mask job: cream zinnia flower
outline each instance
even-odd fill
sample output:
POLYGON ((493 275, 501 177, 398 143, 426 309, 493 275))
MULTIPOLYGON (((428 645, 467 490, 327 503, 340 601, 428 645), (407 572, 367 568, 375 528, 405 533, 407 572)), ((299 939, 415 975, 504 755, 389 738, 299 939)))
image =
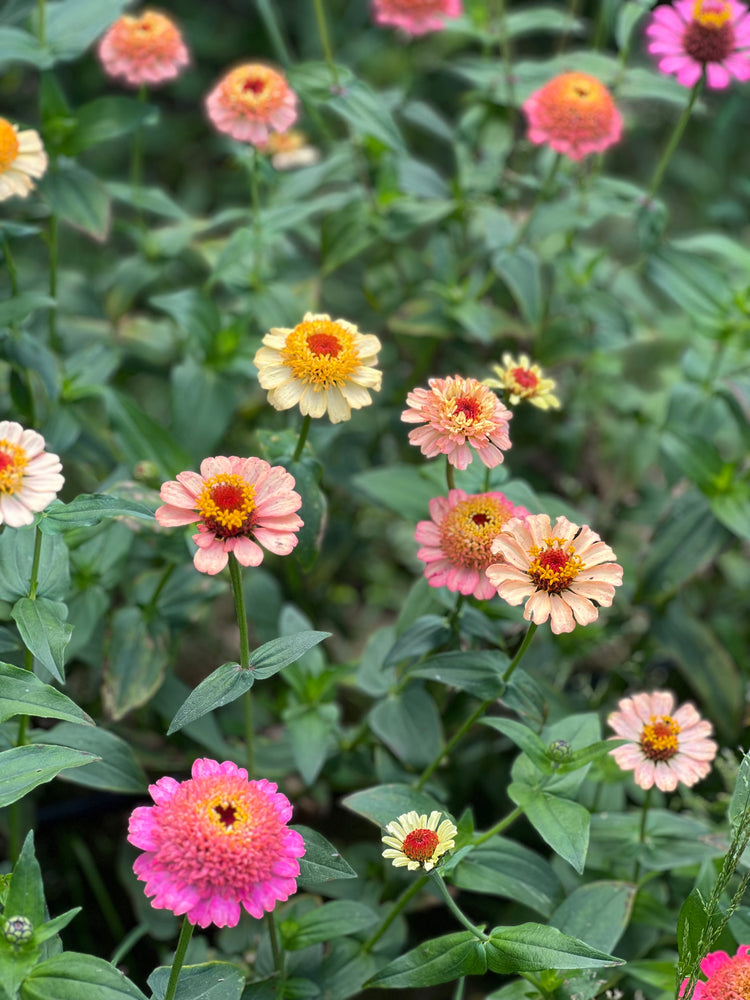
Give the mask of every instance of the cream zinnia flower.
POLYGON ((4 420, 0 422, 0 523, 13 527, 19 527, 33 523, 35 513, 44 510, 56 497, 65 482, 61 472, 62 466, 58 455, 45 451, 45 439, 36 431, 25 429, 17 422, 4 420))
POLYGON ((446 819, 440 822, 442 814, 438 811, 431 812, 430 816, 420 815, 414 810, 387 824, 386 829, 388 835, 382 837, 382 842, 389 846, 381 855, 385 858, 392 859, 393 867, 406 867, 410 870, 422 869, 428 871, 435 867, 441 856, 454 847, 457 828, 450 820, 446 819))
POLYGON ((508 352, 502 354, 502 365, 493 365, 493 371, 497 377, 484 379, 484 384, 493 388, 503 389, 509 393, 508 399, 511 405, 516 405, 524 399, 541 409, 560 408, 560 403, 552 391, 555 387, 554 380, 543 377, 543 372, 538 364, 532 364, 528 356, 522 353, 517 360, 508 352))
POLYGON ((32 129, 19 131, 17 126, 12 124, 4 118, 0 118, 0 202, 13 196, 26 197, 34 187, 34 179, 40 178, 46 171, 48 159, 38 132, 32 129))

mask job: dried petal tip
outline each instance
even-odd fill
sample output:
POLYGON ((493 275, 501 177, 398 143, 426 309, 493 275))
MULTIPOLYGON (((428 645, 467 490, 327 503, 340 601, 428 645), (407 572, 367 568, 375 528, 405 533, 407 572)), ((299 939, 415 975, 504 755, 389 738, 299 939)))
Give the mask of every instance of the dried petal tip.
POLYGON ((436 866, 442 856, 454 847, 457 828, 448 818, 440 822, 442 814, 438 811, 431 812, 430 816, 419 815, 415 810, 400 816, 386 826, 387 835, 383 836, 381 841, 389 847, 382 853, 383 858, 391 859, 394 867, 407 867, 410 871, 419 869, 429 871, 436 866))

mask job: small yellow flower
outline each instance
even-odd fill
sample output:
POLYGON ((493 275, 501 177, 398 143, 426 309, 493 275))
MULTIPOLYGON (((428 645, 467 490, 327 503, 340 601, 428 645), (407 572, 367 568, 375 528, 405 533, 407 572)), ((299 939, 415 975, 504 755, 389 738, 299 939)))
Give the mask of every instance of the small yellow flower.
POLYGON ((14 196, 26 197, 34 186, 33 178, 38 179, 46 172, 48 159, 39 135, 34 129, 19 131, 17 126, 10 123, 5 118, 0 118, 0 202, 14 196))
POLYGON ((515 406, 522 400, 526 400, 543 410, 560 407, 560 401, 551 393, 556 384, 554 380, 543 377, 543 372, 539 365, 531 363, 529 357, 523 353, 516 361, 510 353, 504 353, 502 359, 503 365, 492 366, 497 378, 484 379, 485 384, 491 387, 505 389, 509 394, 509 402, 515 406))
POLYGON ((419 815, 415 810, 400 816, 385 827, 388 834, 381 839, 389 847, 381 854, 385 858, 392 859, 393 867, 406 867, 410 870, 422 869, 428 871, 435 867, 441 857, 454 847, 457 828, 450 820, 446 819, 440 822, 442 814, 438 811, 431 812, 430 816, 419 815))

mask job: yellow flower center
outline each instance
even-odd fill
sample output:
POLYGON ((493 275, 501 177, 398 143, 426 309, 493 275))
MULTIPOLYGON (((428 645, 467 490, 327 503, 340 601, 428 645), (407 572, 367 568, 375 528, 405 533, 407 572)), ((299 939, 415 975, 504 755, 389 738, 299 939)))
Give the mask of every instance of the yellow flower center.
POLYGON ((6 494, 13 494, 17 492, 22 483, 27 461, 26 453, 23 448, 2 438, 0 442, 0 492, 6 494))
POLYGON ((439 842, 438 834, 432 830, 424 828, 411 831, 404 838, 402 850, 406 857, 412 860, 423 864, 431 859, 439 842))
POLYGON ((482 570, 497 560, 491 550, 492 543, 512 516, 512 510, 496 497, 481 495, 462 500, 449 510, 439 526, 440 541, 443 552, 455 565, 482 570))
POLYGON ((248 815, 241 803, 219 796, 214 798, 207 803, 208 816, 213 826, 221 832, 231 833, 237 831, 233 828, 239 829, 248 819, 248 815))
POLYGON ((706 27, 719 28, 731 18, 731 8, 729 3, 724 0, 697 0, 694 6, 693 13, 693 20, 706 27))
POLYGON ((291 331, 281 352, 281 357, 296 379, 323 389, 344 386, 360 364, 360 356, 354 335, 341 325, 331 320, 315 320, 301 322, 291 331))
POLYGON ((677 736, 680 732, 681 728, 670 715, 659 716, 652 716, 649 724, 645 725, 642 731, 640 745, 645 755, 652 760, 668 760, 678 752, 678 743, 677 736))
POLYGON ((4 173, 10 168, 17 158, 19 150, 19 144, 17 135, 15 130, 7 120, 0 118, 0 174, 4 173))
POLYGON ((556 537, 544 539, 544 549, 533 545, 529 553, 535 557, 531 563, 528 572, 538 588, 553 594, 558 594, 567 589, 584 567, 581 558, 576 554, 573 546, 561 539, 556 537))
POLYGON ((247 533, 253 522, 253 514, 255 510, 255 488, 238 474, 218 474, 207 480, 196 501, 198 510, 206 527, 220 538, 233 537, 247 533))
POLYGON ((281 74, 262 64, 248 64, 235 68, 225 79, 223 86, 226 97, 238 110, 260 114, 266 114, 274 111, 281 106, 288 89, 285 79, 281 74))

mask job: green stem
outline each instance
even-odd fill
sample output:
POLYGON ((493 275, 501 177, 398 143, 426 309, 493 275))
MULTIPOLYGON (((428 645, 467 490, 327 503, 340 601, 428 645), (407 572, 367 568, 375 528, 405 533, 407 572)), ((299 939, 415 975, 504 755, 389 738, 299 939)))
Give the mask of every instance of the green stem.
POLYGON ((455 489, 454 469, 449 460, 446 456, 446 479, 447 485, 449 490, 455 489))
POLYGON ((515 144, 515 125, 517 114, 515 103, 515 90, 513 77, 514 69, 510 34, 508 30, 506 6, 505 0, 499 0, 497 7, 497 18, 507 95, 508 122, 513 144, 515 144))
MULTIPOLYGON (((57 289, 58 245, 58 218, 53 212, 49 219, 48 243, 49 249, 49 294, 52 299, 56 299, 57 289)), ((48 326, 50 345, 53 349, 57 347, 57 306, 56 302, 50 305, 48 313, 48 326)))
POLYGON ((149 928, 147 924, 141 923, 132 929, 121 941, 112 955, 109 962, 116 967, 140 939, 149 933, 149 928))
MULTIPOLYGON (((652 792, 652 787, 646 790, 642 806, 639 830, 639 845, 645 842, 648 813, 650 805, 652 792)), ((634 868, 633 881, 637 881, 640 873, 640 861, 636 860, 634 868)))
POLYGON ((45 43, 45 0, 38 0, 37 7, 37 12, 38 28, 37 32, 40 45, 42 47, 45 43))
POLYGON ((310 415, 306 415, 303 419, 296 447, 292 458, 292 462, 297 462, 301 457, 307 438, 311 424, 311 419, 310 415))
MULTIPOLYGON (((138 225, 143 228, 144 224, 142 212, 142 176, 143 154, 143 126, 140 120, 134 131, 131 150, 130 176, 132 196, 136 209, 138 225)), ((140 104, 145 103, 148 91, 146 86, 142 85, 138 92, 138 100, 140 104)))
POLYGON ((181 970, 192 934, 194 925, 185 917, 183 921, 182 927, 165 995, 164 1000, 174 1000, 178 981, 181 970))
POLYGON ((531 622, 523 641, 505 672, 502 679, 506 682, 508 681, 519 664, 527 649, 538 627, 536 623, 531 622))
POLYGON ((253 262, 251 278, 251 284, 254 289, 258 289, 260 285, 260 278, 262 255, 262 231, 260 211, 260 201, 258 176, 259 156, 257 149, 253 148, 249 174, 253 232, 253 262))
POLYGON ((323 0, 314 0, 315 11, 318 31, 326 62, 328 66, 332 76, 334 87, 338 88, 339 84, 339 80, 338 71, 333 56, 333 52, 327 27, 323 0))
MULTIPOLYGON (((240 665, 243 670, 250 670, 250 662, 249 637, 242 582, 241 568, 233 552, 229 554, 228 562, 234 598, 236 615, 240 634, 240 665)), ((246 752, 246 759, 248 774, 252 778, 254 761, 253 748, 252 704, 251 692, 249 689, 244 696, 244 709, 246 752)))
POLYGON ((17 270, 11 250, 10 243, 7 236, 3 236, 3 252, 11 286, 12 295, 15 297, 19 290, 17 276, 17 270))
POLYGON ((696 100, 702 87, 704 77, 701 77, 692 88, 687 104, 671 135, 668 143, 654 173, 648 189, 648 200, 653 199, 660 185, 667 167, 686 127, 696 100))
POLYGON ((486 832, 472 839, 472 845, 478 846, 500 833, 518 819, 523 813, 522 807, 518 806, 486 832))
POLYGON ((446 904, 452 913, 460 923, 482 942, 487 942, 490 938, 482 930, 474 925, 463 913, 459 908, 451 896, 438 870, 434 869, 428 874, 431 880, 438 890, 446 904))
POLYGON ((275 992, 278 997, 283 997, 283 989, 285 977, 285 971, 284 952, 280 945, 275 920, 272 912, 267 912, 265 916, 275 968, 279 977, 275 992))
POLYGON ((159 581, 149 602, 146 610, 150 612, 154 612, 161 594, 168 581, 176 568, 176 564, 171 563, 164 571, 159 581))
POLYGON ((367 953, 371 951, 375 944, 377 943, 411 899, 425 886, 429 879, 429 875, 424 875, 412 883, 398 898, 389 912, 387 916, 373 934, 364 944, 362 950, 367 953))
POLYGON ((276 57, 284 67, 288 67, 292 61, 282 33, 275 16, 273 6, 266 0, 256 0, 257 7, 261 18, 274 50, 276 57))
POLYGON ((28 598, 35 601, 38 582, 38 572, 39 568, 43 535, 37 524, 36 530, 34 551, 32 561, 28 598))

